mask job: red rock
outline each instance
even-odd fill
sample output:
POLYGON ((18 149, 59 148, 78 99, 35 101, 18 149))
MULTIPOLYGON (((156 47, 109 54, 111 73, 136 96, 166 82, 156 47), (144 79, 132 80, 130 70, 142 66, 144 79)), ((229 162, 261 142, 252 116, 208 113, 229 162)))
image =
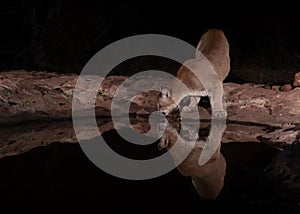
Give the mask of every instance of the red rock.
POLYGON ((286 84, 280 88, 280 90, 286 92, 292 90, 292 85, 290 84, 286 84))
POLYGON ((280 86, 277 85, 273 85, 271 88, 272 90, 279 91, 280 90, 280 86))

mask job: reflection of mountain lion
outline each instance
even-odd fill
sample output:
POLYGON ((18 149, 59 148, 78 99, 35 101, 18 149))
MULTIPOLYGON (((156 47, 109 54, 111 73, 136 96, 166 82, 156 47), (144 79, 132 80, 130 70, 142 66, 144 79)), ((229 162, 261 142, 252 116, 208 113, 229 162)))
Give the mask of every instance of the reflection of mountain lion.
POLYGON ((201 198, 206 199, 214 199, 218 196, 224 185, 224 179, 226 171, 226 162, 220 150, 221 145, 220 143, 218 147, 214 153, 207 162, 203 165, 198 165, 199 158, 203 151, 203 146, 206 144, 201 141, 196 141, 196 145, 192 148, 190 147, 194 145, 188 141, 194 141, 197 136, 198 135, 192 132, 186 132, 190 136, 185 136, 186 139, 179 140, 179 145, 176 150, 169 150, 175 143, 180 136, 174 128, 170 126, 166 126, 165 131, 161 138, 159 145, 159 148, 166 148, 171 154, 175 162, 178 160, 182 160, 182 150, 191 149, 190 154, 176 167, 183 176, 190 176, 192 179, 192 183, 201 198))
MULTIPOLYGON (((177 73, 177 78, 183 82, 189 89, 192 94, 186 94, 186 92, 179 87, 172 87, 171 94, 168 89, 164 88, 161 91, 161 95, 159 99, 158 107, 160 111, 167 115, 170 114, 168 113, 178 105, 175 104, 180 102, 183 98, 187 96, 192 96, 190 100, 189 106, 184 106, 182 110, 186 112, 197 110, 197 105, 200 100, 200 96, 206 96, 208 95, 203 85, 199 80, 187 67, 191 68, 195 72, 199 73, 201 76, 201 69, 203 75, 203 69, 205 65, 202 55, 197 52, 195 57, 197 58, 188 60, 183 64, 177 73)), ((197 48, 209 61, 213 67, 216 72, 217 77, 222 82, 227 76, 229 72, 230 68, 229 45, 227 40, 224 34, 221 30, 215 29, 211 29, 202 35, 202 36, 197 48)), ((223 96, 217 91, 211 90, 211 88, 215 88, 216 83, 212 83, 210 88, 205 88, 212 91, 212 95, 211 96, 214 100, 211 101, 212 107, 214 104, 216 111, 214 117, 226 117, 226 111, 222 103, 223 96)))

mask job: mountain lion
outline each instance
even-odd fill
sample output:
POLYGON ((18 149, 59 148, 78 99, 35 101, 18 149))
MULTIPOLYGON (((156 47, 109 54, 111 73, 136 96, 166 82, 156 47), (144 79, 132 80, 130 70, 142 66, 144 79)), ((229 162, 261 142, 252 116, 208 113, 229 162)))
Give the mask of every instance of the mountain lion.
POLYGON ((190 97, 189 105, 182 108, 182 112, 189 112, 197 110, 197 106, 200 100, 201 96, 210 96, 211 100, 210 100, 213 111, 213 117, 218 118, 225 118, 227 115, 225 107, 223 104, 223 89, 222 84, 229 72, 230 68, 229 45, 223 31, 216 29, 210 29, 203 34, 197 47, 196 55, 195 59, 187 60, 180 68, 177 73, 177 79, 181 80, 185 84, 189 90, 189 94, 173 82, 170 89, 162 88, 158 103, 158 107, 159 111, 167 115, 179 104, 182 99, 188 96, 190 97), (202 81, 200 81, 198 77, 201 77, 202 81))

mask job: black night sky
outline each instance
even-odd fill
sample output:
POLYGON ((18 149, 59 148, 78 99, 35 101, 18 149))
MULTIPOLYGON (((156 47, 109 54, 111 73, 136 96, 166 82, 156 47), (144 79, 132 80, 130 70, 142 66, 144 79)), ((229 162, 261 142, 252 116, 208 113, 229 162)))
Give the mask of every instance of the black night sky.
POLYGON ((61 72, 72 72, 79 73, 89 58, 102 48, 115 41, 129 36, 146 33, 165 34, 182 39, 193 45, 197 44, 202 34, 209 28, 219 28, 223 30, 230 44, 231 64, 231 72, 227 80, 238 82, 273 83, 291 81, 293 74, 300 69, 299 65, 300 43, 298 38, 300 34, 299 19, 296 6, 284 2, 262 5, 262 3, 251 1, 243 1, 238 3, 203 1, 124 1, 94 0, 77 1, 65 0, 14 0, 10 1, 3 1, 0 11, 1 40, 0 59, 0 70, 20 69, 37 70, 37 69, 61 72))

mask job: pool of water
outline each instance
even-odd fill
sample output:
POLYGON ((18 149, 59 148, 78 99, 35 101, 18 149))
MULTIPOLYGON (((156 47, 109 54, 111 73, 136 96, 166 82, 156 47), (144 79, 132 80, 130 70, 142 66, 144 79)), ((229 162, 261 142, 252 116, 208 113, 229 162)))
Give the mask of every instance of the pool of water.
MULTIPOLYGON (((164 175, 156 178, 138 181, 122 179, 108 174, 97 167, 87 158, 78 144, 72 144, 54 143, 47 146, 37 147, 25 153, 1 158, 0 167, 1 210, 8 210, 12 211, 16 209, 27 210, 56 210, 79 211, 96 210, 100 212, 104 210, 115 211, 119 209, 123 211, 151 211, 155 212, 179 209, 190 211, 203 211, 226 210, 230 211, 237 210, 241 212, 268 211, 282 213, 299 210, 295 193, 290 192, 268 178, 262 172, 273 160, 280 151, 260 143, 236 143, 221 144, 221 152, 226 162, 226 171, 223 188, 215 200, 205 200, 200 197, 194 187, 189 176, 185 176, 176 168, 164 175)), ((128 144, 113 129, 103 134, 104 138, 111 143, 111 147, 120 151, 126 151, 126 147, 119 146, 128 144)), ((164 152, 157 150, 157 145, 149 145, 147 151, 151 151, 157 155, 164 152)), ((129 149, 135 154, 139 154, 142 150, 129 149)))

